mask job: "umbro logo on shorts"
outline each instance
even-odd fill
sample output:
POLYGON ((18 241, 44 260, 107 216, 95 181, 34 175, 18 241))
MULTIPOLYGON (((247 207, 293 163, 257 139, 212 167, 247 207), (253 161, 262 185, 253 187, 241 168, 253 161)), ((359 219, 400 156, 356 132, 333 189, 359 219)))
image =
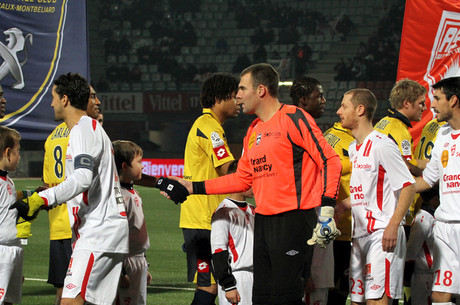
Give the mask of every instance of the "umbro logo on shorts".
POLYGON ((66 288, 70 290, 76 288, 76 285, 75 285, 71 283, 67 285, 66 284, 66 288))
POLYGON ((369 288, 373 290, 377 290, 382 286, 375 284, 369 288))
POLYGON ((298 254, 299 252, 295 250, 291 250, 285 253, 290 256, 294 256, 298 254))

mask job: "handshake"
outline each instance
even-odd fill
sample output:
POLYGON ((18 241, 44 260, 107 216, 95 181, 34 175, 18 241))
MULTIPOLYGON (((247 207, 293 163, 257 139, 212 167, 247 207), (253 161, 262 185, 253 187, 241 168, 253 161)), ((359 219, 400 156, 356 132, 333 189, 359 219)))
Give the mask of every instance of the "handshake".
POLYGON ((190 193, 185 186, 184 186, 178 181, 169 178, 161 177, 155 182, 155 187, 159 189, 165 196, 173 201, 177 204, 177 203, 181 203, 185 201, 187 197, 190 193))

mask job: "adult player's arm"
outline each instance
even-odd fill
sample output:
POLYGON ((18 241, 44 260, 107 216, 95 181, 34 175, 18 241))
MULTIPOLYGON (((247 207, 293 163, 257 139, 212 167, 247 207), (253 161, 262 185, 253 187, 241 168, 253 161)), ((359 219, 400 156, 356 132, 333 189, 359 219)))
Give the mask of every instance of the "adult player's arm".
POLYGON ((217 167, 216 170, 219 175, 219 176, 223 176, 227 174, 230 164, 234 162, 234 160, 232 160, 225 163, 220 166, 217 167))
POLYGON ((415 187, 412 183, 404 186, 401 190, 399 199, 394 213, 389 222, 389 223, 384 231, 382 239, 382 247, 383 251, 388 252, 393 252, 395 248, 397 241, 399 227, 402 220, 409 208, 413 200, 415 193, 415 187))
MULTIPOLYGON (((301 132, 293 132, 294 143, 298 141, 300 147, 304 148, 321 170, 322 175, 321 178, 323 181, 322 200, 321 205, 334 206, 338 195, 339 186, 342 167, 341 162, 339 157, 332 147, 327 142, 323 136, 321 131, 312 118, 307 116, 305 120, 301 121, 299 124, 301 132)), ((294 129, 298 131, 297 128, 294 129)))
POLYGON ((416 180, 415 187, 416 193, 424 192, 425 191, 429 190, 432 186, 425 181, 423 177, 415 177, 415 182, 416 180))
POLYGON ((47 206, 55 206, 71 199, 85 191, 91 186, 93 175, 93 171, 94 163, 92 157, 88 155, 77 155, 74 160, 76 169, 73 174, 57 186, 50 188, 39 193, 40 197, 44 198, 47 206))

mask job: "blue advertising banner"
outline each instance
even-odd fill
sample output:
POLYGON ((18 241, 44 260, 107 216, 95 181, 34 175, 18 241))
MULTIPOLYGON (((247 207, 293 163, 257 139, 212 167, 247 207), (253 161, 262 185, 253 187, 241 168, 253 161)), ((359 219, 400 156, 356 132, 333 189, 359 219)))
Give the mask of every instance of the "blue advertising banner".
POLYGON ((76 72, 89 79, 89 58, 86 11, 86 0, 1 0, 0 5, 0 81, 7 101, 5 117, 0 120, 0 124, 16 129, 20 132, 23 139, 36 140, 44 140, 58 123, 54 121, 54 112, 50 105, 52 100, 51 92, 53 80, 63 73, 76 72))

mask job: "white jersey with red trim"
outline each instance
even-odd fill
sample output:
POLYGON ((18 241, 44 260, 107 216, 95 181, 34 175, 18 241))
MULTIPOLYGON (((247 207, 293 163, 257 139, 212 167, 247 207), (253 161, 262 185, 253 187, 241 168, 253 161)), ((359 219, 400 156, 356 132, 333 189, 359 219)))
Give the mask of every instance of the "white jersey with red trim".
POLYGON ((406 261, 415 261, 415 266, 414 273, 432 273, 431 269, 433 264, 433 247, 434 240, 433 227, 435 223, 434 217, 428 212, 422 209, 417 213, 413 224, 412 225, 410 234, 407 245, 406 261))
POLYGON ((17 233, 16 227, 17 211, 16 209, 9 210, 9 208, 16 200, 16 194, 15 187, 13 182, 6 174, 6 172, 1 171, 0 176, 0 245, 20 245, 20 240, 16 237, 17 233))
POLYGON ((385 229, 395 210, 399 197, 401 189, 405 186, 414 183, 415 181, 404 162, 398 148, 394 142, 385 135, 374 130, 366 138, 362 144, 358 146, 356 140, 351 143, 349 150, 350 160, 352 164, 352 171, 350 181, 350 195, 354 227, 353 228, 353 238, 359 238, 370 234, 380 229, 385 229))
POLYGON ((436 210, 435 217, 437 221, 450 222, 460 222, 460 210, 458 206, 460 191, 460 130, 453 130, 449 124, 446 124, 439 129, 432 153, 430 161, 423 172, 423 178, 431 187, 439 180, 439 188, 440 204, 436 210))
POLYGON ((131 256, 143 253, 148 250, 150 246, 149 237, 146 226, 143 210, 143 203, 141 198, 138 192, 134 189, 132 185, 127 185, 122 182, 121 192, 123 196, 126 211, 129 225, 129 255, 131 256))
POLYGON ((230 198, 225 198, 218 207, 214 213, 211 222, 212 227, 211 234, 211 248, 213 254, 223 251, 228 251, 229 255, 229 264, 232 272, 240 270, 253 271, 253 256, 254 234, 254 224, 255 214, 253 206, 247 204, 244 210, 236 205, 230 198))
POLYGON ((121 193, 121 189, 113 155, 113 150, 111 142, 104 130, 96 120, 83 116, 75 126, 71 129, 67 151, 65 168, 66 180, 57 186, 38 193, 51 207, 62 203, 67 202, 72 233, 73 248, 78 249, 114 253, 128 253, 128 223, 121 193))

